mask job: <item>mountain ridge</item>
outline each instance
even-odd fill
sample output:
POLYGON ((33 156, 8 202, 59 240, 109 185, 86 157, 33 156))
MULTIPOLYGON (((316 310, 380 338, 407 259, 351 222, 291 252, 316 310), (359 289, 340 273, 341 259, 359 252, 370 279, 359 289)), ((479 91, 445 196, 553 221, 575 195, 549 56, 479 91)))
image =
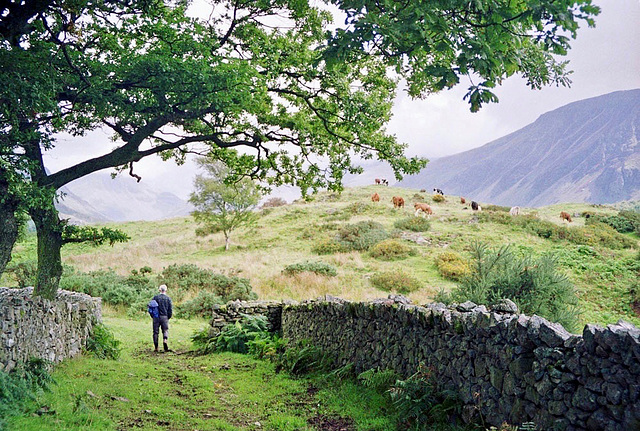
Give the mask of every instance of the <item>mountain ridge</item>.
POLYGON ((476 200, 506 205, 540 206, 563 202, 609 203, 640 198, 640 148, 638 144, 640 129, 640 89, 616 92, 571 103, 543 114, 535 121, 519 130, 474 149, 434 160, 419 174, 407 177, 397 185, 405 187, 426 188, 439 187, 448 193, 464 195, 476 200))
POLYGON ((156 188, 144 183, 140 183, 118 176, 112 179, 109 173, 97 172, 72 182, 61 189, 62 197, 56 205, 62 218, 68 218, 73 224, 82 224, 104 222, 115 222, 145 220, 149 221, 158 220, 188 215, 192 209, 189 204, 174 194, 156 188))

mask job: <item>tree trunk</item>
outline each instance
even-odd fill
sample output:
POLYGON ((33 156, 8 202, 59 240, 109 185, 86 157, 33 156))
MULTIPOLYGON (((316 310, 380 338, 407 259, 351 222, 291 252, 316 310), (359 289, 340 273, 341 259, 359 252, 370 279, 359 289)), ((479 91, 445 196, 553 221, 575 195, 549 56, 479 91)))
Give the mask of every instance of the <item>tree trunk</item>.
POLYGON ((225 234, 225 251, 228 251, 230 247, 230 236, 227 234, 225 234))
POLYGON ((11 259, 11 253, 18 236, 19 230, 19 224, 16 217, 17 203, 9 194, 8 183, 0 177, 0 277, 11 259))
POLYGON ((63 244, 62 235, 62 225, 57 212, 52 203, 50 208, 38 208, 30 210, 30 214, 35 224, 37 232, 37 249, 38 263, 37 280, 34 292, 35 295, 50 299, 55 298, 62 273, 61 250, 63 244))

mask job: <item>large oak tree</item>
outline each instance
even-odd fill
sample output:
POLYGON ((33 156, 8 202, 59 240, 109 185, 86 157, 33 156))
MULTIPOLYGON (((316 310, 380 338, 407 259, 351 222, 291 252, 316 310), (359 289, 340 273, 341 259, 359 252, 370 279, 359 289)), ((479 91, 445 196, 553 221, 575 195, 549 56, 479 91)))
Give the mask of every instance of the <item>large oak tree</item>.
POLYGON ((227 165, 236 176, 248 176, 274 184, 293 183, 305 192, 322 187, 340 189, 343 173, 359 171, 352 163, 353 157, 386 159, 398 174, 416 172, 426 161, 403 157, 404 147, 385 131, 396 86, 389 72, 407 79, 411 96, 418 97, 457 85, 465 75, 472 83, 466 97, 473 111, 496 99, 490 89, 512 74, 522 74, 531 87, 568 83, 566 67, 553 56, 565 54, 581 20, 590 25, 598 10, 587 0, 442 0, 426 2, 413 0, 325 0, 346 15, 345 25, 329 32, 330 14, 307 0, 212 0, 213 11, 207 20, 188 17, 186 0, 173 3, 156 0, 28 0, 3 2, 0 18, 0 102, 0 193, 0 234, 0 272, 10 257, 16 213, 27 211, 37 227, 39 268, 36 294, 54 296, 61 273, 60 247, 70 238, 53 205, 56 191, 65 184, 98 170, 116 167, 135 175, 133 163, 153 153, 180 161, 196 146, 227 165), (104 154, 51 174, 46 171, 42 154, 56 144, 52 134, 64 130, 80 136, 101 126, 112 129, 115 143, 106 148, 104 154))

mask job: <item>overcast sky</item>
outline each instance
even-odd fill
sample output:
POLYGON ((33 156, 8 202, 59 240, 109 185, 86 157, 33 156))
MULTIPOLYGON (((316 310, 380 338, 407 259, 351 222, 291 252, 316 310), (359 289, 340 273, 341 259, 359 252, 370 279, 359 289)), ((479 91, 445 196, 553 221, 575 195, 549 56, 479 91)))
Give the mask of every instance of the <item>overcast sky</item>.
MULTIPOLYGON (((423 100, 411 100, 402 91, 395 100, 393 118, 387 130, 409 145, 408 155, 439 157, 478 147, 527 125, 544 113, 575 101, 619 90, 640 88, 640 0, 595 1, 603 10, 596 20, 596 28, 580 28, 567 57, 573 70, 571 87, 548 87, 541 90, 530 90, 520 78, 510 78, 494 91, 501 101, 497 104, 486 105, 477 113, 470 113, 468 104, 462 99, 467 89, 463 83, 452 90, 430 96, 423 100)), ((57 148, 49 152, 46 157, 47 167, 53 172, 89 157, 97 156, 116 145, 108 142, 108 134, 98 131, 84 138, 73 138, 63 135, 59 136, 57 148)), ((195 172, 193 164, 177 168, 173 163, 161 162, 156 156, 136 163, 136 170, 150 185, 159 186, 184 198, 190 193, 195 172)))

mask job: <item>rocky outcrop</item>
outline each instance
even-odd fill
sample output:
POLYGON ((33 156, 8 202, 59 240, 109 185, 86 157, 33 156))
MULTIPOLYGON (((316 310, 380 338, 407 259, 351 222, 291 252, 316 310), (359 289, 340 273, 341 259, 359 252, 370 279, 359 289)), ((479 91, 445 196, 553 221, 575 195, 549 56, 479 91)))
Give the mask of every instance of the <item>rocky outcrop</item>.
POLYGON ((92 331, 93 325, 101 321, 101 299, 74 292, 59 290, 54 300, 48 300, 32 295, 34 288, 18 289, 0 288, 0 371, 10 372, 17 364, 24 362, 33 357, 42 358, 55 363, 80 353, 92 331))

